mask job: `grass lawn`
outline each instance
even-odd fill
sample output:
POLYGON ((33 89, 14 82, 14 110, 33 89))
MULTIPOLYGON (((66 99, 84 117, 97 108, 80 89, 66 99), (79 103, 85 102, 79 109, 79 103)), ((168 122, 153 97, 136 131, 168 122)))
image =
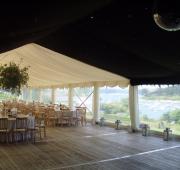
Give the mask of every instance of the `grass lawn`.
POLYGON ((171 129, 173 134, 178 135, 180 135, 180 124, 169 124, 171 123, 164 122, 164 128, 160 128, 159 125, 159 123, 162 121, 141 121, 141 123, 145 123, 149 125, 150 126, 150 130, 161 132, 163 132, 166 127, 170 128, 171 129))

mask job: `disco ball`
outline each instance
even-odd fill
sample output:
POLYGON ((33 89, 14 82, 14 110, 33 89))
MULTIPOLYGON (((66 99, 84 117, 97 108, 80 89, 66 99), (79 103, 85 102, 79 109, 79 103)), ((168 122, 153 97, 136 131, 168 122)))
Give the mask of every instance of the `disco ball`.
POLYGON ((156 0, 153 12, 153 18, 156 24, 162 29, 168 31, 176 31, 180 30, 180 7, 178 1, 172 0, 173 1, 168 1, 156 0))

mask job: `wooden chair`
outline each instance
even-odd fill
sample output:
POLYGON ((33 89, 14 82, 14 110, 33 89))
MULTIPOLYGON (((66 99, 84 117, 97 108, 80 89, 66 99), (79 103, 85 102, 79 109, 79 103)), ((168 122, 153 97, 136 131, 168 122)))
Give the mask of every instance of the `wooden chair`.
POLYGON ((70 110, 68 109, 66 109, 62 111, 62 119, 63 123, 67 124, 68 126, 72 125, 73 116, 73 112, 70 110))
POLYGON ((41 140, 42 138, 42 131, 45 138, 46 136, 46 128, 45 121, 45 117, 38 117, 36 118, 35 119, 35 128, 37 132, 38 130, 40 137, 41 140))
POLYGON ((62 127, 64 124, 65 124, 69 126, 72 125, 73 121, 73 111, 72 111, 69 109, 64 109, 60 111, 61 112, 57 114, 58 120, 58 124, 59 122, 62 127))
POLYGON ((47 124, 48 126, 52 126, 55 127, 57 123, 57 118, 56 113, 53 108, 50 108, 47 112, 47 124))
POLYGON ((76 113, 77 123, 78 125, 80 121, 81 123, 81 124, 83 127, 85 123, 85 127, 87 123, 86 118, 86 107, 76 107, 76 113))
POLYGON ((14 133, 15 133, 16 143, 18 140, 19 136, 19 134, 23 142, 25 139, 27 142, 27 131, 28 129, 27 118, 16 118, 16 123, 14 133))
POLYGON ((8 144, 8 137, 9 133, 8 124, 8 118, 0 118, 0 135, 1 141, 5 134, 5 139, 8 144))
POLYGON ((36 134, 39 134, 40 137, 40 133, 38 128, 36 128, 35 123, 35 116, 29 116, 28 119, 28 138, 31 142, 32 140, 34 144, 36 141, 36 134))

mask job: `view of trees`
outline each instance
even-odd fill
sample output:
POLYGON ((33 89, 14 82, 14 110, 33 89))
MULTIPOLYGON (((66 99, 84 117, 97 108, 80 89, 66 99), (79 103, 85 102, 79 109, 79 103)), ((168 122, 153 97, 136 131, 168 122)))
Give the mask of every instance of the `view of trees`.
POLYGON ((173 110, 162 115, 161 120, 165 121, 169 123, 180 124, 180 109, 175 109, 177 110, 173 110))
POLYGON ((101 105, 101 109, 104 113, 105 114, 111 114, 124 113, 128 113, 128 100, 126 99, 122 99, 121 102, 104 103, 101 105))
POLYGON ((55 101, 56 104, 61 104, 68 105, 68 89, 66 88, 58 88, 57 90, 56 88, 55 101))
POLYGON ((164 128, 168 127, 172 129, 174 135, 175 134, 180 135, 180 86, 178 85, 171 86, 173 85, 170 86, 151 86, 150 88, 146 87, 144 89, 144 87, 139 90, 139 99, 140 103, 139 107, 141 112, 140 117, 141 124, 142 123, 146 123, 150 125, 151 130, 163 132, 164 128))
MULTIPOLYGON (((170 127, 173 131, 174 134, 180 135, 180 86, 179 85, 169 86, 139 86, 139 98, 140 122, 149 124, 151 129, 157 131, 162 131, 166 127, 170 127)), ((111 88, 113 87, 104 87, 100 89, 100 117, 104 117, 107 122, 114 122, 119 119, 126 125, 130 125, 130 119, 128 101, 128 88, 124 89, 117 87, 111 88)), ((80 105, 93 90, 93 88, 75 88, 74 99, 73 97, 74 107, 80 105), (78 96, 75 95, 78 94, 78 96)), ((67 105, 68 99, 68 89, 56 89, 56 103, 62 103, 67 105)), ((85 102, 86 106, 88 107, 87 112, 87 117, 92 119, 92 94, 85 102)), ((47 103, 51 102, 51 89, 44 89, 42 99, 43 97, 43 102, 47 103)), ((4 100, 13 99, 17 97, 8 93, 0 90, 0 100, 4 100)), ((38 101, 38 95, 39 91, 37 89, 33 89, 32 94, 32 100, 38 101)))
POLYGON ((12 93, 2 91, 1 93, 0 91, 0 101, 4 100, 8 100, 15 99, 18 97, 15 95, 10 94, 12 93))
POLYGON ((145 97, 145 98, 152 99, 157 99, 170 100, 168 99, 173 100, 180 100, 180 86, 178 85, 171 86, 173 85, 169 86, 168 86, 164 88, 160 88, 162 87, 160 85, 159 88, 154 89, 156 90, 149 90, 146 88, 142 88, 144 89, 139 90, 139 94, 145 97))
POLYGON ((129 112, 128 95, 128 88, 123 89, 119 87, 113 87, 115 88, 109 87, 105 87, 107 88, 101 88, 100 91, 100 116, 105 118, 105 121, 108 122, 114 123, 117 120, 121 120, 122 124, 125 125, 130 125, 130 116, 129 112))
POLYGON ((47 104, 51 102, 51 89, 42 89, 42 99, 44 103, 48 103, 47 104))
POLYGON ((113 123, 117 120, 121 120, 122 124, 127 125, 131 124, 130 123, 130 117, 128 105, 128 99, 126 98, 124 99, 120 100, 122 101, 117 101, 109 103, 102 103, 101 106, 101 114, 105 119, 108 122, 113 122, 113 123))
POLYGON ((93 92, 93 88, 91 87, 76 87, 78 88, 74 88, 74 92, 73 103, 74 107, 79 106, 82 104, 82 105, 82 106, 86 106, 87 107, 86 111, 86 115, 88 119, 92 119, 93 118, 92 109, 92 96, 94 95, 90 94, 93 92), (85 103, 83 104, 81 103, 85 103))
MULTIPOLYGON (((168 123, 175 124, 180 124, 180 109, 175 109, 177 110, 173 110, 163 114, 162 115, 160 119, 160 121, 164 121, 168 123)), ((155 121, 154 119, 150 118, 149 118, 147 114, 143 114, 145 115, 141 115, 143 116, 141 117, 143 121, 155 121)))

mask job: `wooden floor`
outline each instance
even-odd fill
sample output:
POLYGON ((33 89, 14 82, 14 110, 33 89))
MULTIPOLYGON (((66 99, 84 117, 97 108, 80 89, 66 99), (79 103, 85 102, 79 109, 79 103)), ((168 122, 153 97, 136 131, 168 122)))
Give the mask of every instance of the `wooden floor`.
POLYGON ((164 141, 160 138, 151 136, 144 137, 140 134, 128 133, 127 131, 117 130, 111 128, 94 126, 89 125, 85 127, 63 127, 49 128, 47 134, 47 139, 34 144, 0 144, 0 170, 11 169, 26 170, 30 169, 34 170, 38 169, 47 170, 56 170, 60 169, 77 170, 85 169, 92 170, 143 170, 180 170, 180 142, 176 141, 164 141))

